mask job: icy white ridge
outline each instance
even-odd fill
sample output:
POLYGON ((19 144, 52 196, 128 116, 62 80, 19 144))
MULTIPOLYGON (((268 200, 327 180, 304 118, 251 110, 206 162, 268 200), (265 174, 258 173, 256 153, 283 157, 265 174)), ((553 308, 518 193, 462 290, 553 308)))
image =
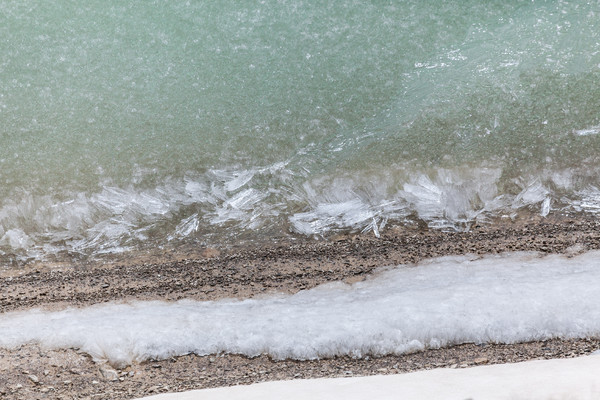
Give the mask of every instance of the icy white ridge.
POLYGON ((99 360, 107 360, 118 366, 151 358, 162 358, 189 353, 208 354, 227 352, 256 356, 265 353, 277 358, 310 359, 340 355, 395 354, 465 342, 500 342, 505 343, 561 337, 586 337, 600 334, 600 292, 594 282, 600 282, 600 252, 593 251, 572 258, 556 255, 543 257, 530 253, 516 253, 475 259, 471 257, 449 257, 430 260, 415 267, 402 266, 382 272, 372 279, 350 285, 339 283, 325 285, 293 295, 256 299, 203 302, 185 300, 173 303, 155 301, 103 305, 52 312, 39 310, 5 313, 0 316, 0 346, 11 347, 34 341, 51 348, 78 348, 99 360))
POLYGON ((317 180, 303 184, 304 196, 299 196, 311 207, 288 217, 294 231, 307 235, 319 235, 339 229, 349 229, 365 232, 372 231, 377 237, 388 221, 404 221, 410 214, 415 214, 432 228, 454 230, 468 229, 472 222, 507 213, 511 215, 522 208, 539 209, 540 215, 545 217, 550 213, 552 193, 546 186, 550 181, 559 180, 563 188, 569 185, 569 174, 552 173, 547 177, 528 176, 514 182, 521 190, 516 195, 499 192, 502 168, 461 168, 452 169, 440 169, 433 175, 422 173, 412 173, 398 180, 396 176, 372 176, 368 178, 357 176, 317 180))
POLYGON ((463 167, 416 172, 401 168, 344 175, 329 175, 307 180, 303 173, 288 167, 286 163, 277 163, 265 167, 213 170, 180 178, 169 178, 155 186, 142 186, 138 183, 119 187, 106 183, 95 192, 65 192, 59 197, 21 191, 0 201, 0 256, 16 253, 21 258, 40 258, 65 252, 93 255, 126 251, 151 242, 161 246, 168 242, 187 238, 234 237, 245 231, 291 231, 309 236, 325 235, 336 231, 371 232, 377 237, 387 226, 415 222, 415 217, 433 228, 452 230, 468 230, 474 221, 482 222, 492 217, 515 217, 520 209, 539 212, 542 217, 562 208, 598 214, 600 207, 600 190, 586 182, 596 180, 600 173, 600 169, 584 167, 571 170, 545 170, 538 174, 526 174, 510 183, 513 189, 507 190, 501 178, 503 169, 499 167, 463 167))
POLYGON ((577 130, 574 131, 576 135, 581 136, 595 135, 600 133, 600 126, 593 126, 588 128, 577 130))
POLYGON ((205 174, 181 179, 168 179, 162 184, 153 188, 142 189, 134 186, 121 187, 105 186, 97 193, 69 193, 65 201, 47 195, 38 196, 28 193, 21 193, 13 199, 1 199, 0 204, 0 254, 9 249, 19 250, 28 257, 36 257, 58 253, 65 250, 77 253, 115 253, 130 249, 136 241, 146 241, 151 230, 166 230, 165 241, 183 238, 197 232, 202 225, 220 225, 226 223, 235 225, 237 229, 256 229, 278 214, 279 210, 277 205, 262 203, 270 195, 267 189, 257 189, 250 186, 254 177, 266 176, 273 179, 284 179, 286 175, 285 164, 279 163, 270 166, 237 171, 211 170, 205 174), (195 209, 196 213, 185 214, 173 229, 169 227, 186 207, 195 209))

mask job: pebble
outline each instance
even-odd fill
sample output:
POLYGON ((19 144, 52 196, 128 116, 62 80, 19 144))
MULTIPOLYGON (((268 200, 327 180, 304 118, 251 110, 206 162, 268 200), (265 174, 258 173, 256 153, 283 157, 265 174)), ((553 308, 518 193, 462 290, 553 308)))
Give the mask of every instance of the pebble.
POLYGON ((99 371, 102 376, 103 377, 107 380, 111 381, 115 381, 118 380, 118 375, 117 371, 105 365, 103 365, 99 367, 99 371))

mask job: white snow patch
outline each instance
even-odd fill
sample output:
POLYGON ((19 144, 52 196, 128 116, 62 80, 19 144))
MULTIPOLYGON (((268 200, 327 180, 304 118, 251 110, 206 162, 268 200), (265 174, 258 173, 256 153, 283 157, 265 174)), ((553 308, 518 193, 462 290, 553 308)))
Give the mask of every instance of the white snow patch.
POLYGON ((160 359, 192 352, 203 355, 223 352, 238 353, 253 356, 268 354, 275 358, 311 359, 341 355, 354 356, 396 354, 466 342, 491 342, 508 343, 561 337, 568 338, 600 335, 600 292, 593 283, 600 281, 600 251, 593 251, 570 258, 558 255, 542 257, 531 252, 489 256, 479 259, 464 256, 433 259, 412 267, 401 266, 381 273, 371 279, 350 285, 337 282, 290 295, 256 299, 204 302, 185 300, 172 303, 155 301, 103 305, 52 312, 39 310, 5 313, 0 315, 0 347, 14 347, 33 341, 51 348, 79 348, 97 360, 107 360, 118 366, 151 358, 160 359))
POLYGON ((374 399, 383 400, 445 400, 449 399, 524 400, 595 400, 600 398, 600 376, 597 372, 600 368, 600 356, 588 356, 572 359, 550 360, 539 360, 520 363, 483 366, 465 369, 439 369, 396 375, 345 378, 280 381, 261 383, 248 386, 237 386, 199 390, 181 393, 165 394, 147 397, 139 400, 277 400, 281 399, 342 400, 374 399))

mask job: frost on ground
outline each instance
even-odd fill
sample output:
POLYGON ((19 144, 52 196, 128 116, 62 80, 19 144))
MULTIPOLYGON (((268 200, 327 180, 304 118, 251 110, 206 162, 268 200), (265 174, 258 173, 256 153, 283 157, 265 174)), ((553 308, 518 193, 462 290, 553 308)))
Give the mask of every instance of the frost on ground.
POLYGON ((152 358, 159 359, 190 353, 203 355, 225 352, 254 356, 268 354, 275 358, 311 359, 344 355, 354 356, 396 354, 468 342, 508 343, 546 339, 554 337, 568 338, 596 336, 600 334, 600 294, 593 282, 600 282, 600 252, 594 251, 569 258, 559 255, 541 256, 534 253, 515 253, 477 258, 472 256, 446 257, 425 261, 416 266, 401 266, 381 272, 368 280, 350 285, 338 282, 293 294, 242 300, 158 302, 136 302, 129 304, 109 304, 52 312, 40 310, 7 313, 0 315, 0 347, 14 347, 33 341, 51 348, 79 348, 97 360, 107 360, 117 366, 152 358))

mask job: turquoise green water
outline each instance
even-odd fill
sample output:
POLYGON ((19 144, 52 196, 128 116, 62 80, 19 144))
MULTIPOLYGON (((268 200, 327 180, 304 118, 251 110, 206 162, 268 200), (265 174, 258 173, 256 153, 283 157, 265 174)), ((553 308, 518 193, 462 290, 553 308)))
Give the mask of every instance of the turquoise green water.
POLYGON ((594 212, 600 208, 600 22, 599 1, 353 1, 329 4, 304 1, 221 2, 115 1, 78 1, 54 0, 35 5, 0 0, 0 205, 0 247, 6 257, 37 258, 55 254, 90 255, 193 241, 214 244, 250 238, 261 240, 270 235, 319 236, 335 231, 361 231, 376 234, 390 226, 423 222, 436 229, 468 229, 473 222, 503 216, 513 218, 523 209, 545 215, 566 210, 594 212))

